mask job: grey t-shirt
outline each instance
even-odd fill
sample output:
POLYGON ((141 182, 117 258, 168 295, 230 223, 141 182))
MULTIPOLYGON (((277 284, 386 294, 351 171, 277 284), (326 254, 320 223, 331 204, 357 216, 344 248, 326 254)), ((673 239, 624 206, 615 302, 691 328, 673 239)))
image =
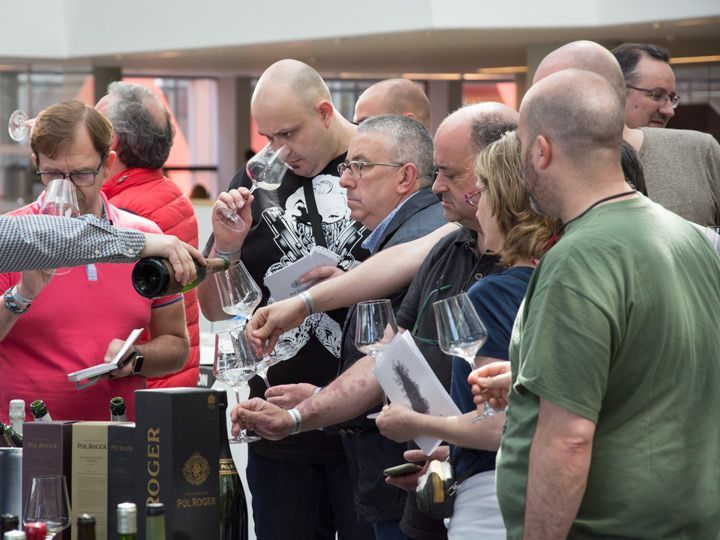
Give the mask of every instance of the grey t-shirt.
POLYGON ((642 128, 644 139, 637 156, 643 165, 649 199, 692 222, 705 226, 720 225, 720 145, 712 136, 698 131, 661 128, 642 128))

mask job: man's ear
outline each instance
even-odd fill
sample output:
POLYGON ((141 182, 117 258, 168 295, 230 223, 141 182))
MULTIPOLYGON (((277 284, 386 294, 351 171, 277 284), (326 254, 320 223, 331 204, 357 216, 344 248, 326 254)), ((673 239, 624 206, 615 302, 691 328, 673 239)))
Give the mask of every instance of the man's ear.
POLYGON ((34 170, 33 172, 39 170, 39 166, 37 156, 35 153, 32 153, 31 156, 32 166, 34 170))
POLYGON ((331 102, 326 100, 322 100, 316 107, 316 111, 317 110, 326 128, 330 126, 334 115, 334 107, 331 102))
POLYGON ((417 189, 418 179, 418 173, 417 166, 413 163, 405 163, 400 170, 402 173, 402 177, 397 185, 397 193, 404 196, 412 193, 417 189))
POLYGON ((107 174, 113 166, 114 162, 117 157, 117 155, 115 151, 111 150, 106 157, 105 160, 104 168, 107 174))
POLYGON ((118 146, 119 142, 119 138, 113 130, 112 135, 110 147, 111 150, 116 150, 118 146))
POLYGON ((552 148, 551 141, 542 135, 538 135, 535 142, 537 147, 536 154, 534 157, 536 165, 539 170, 546 169, 550 164, 552 160, 552 148))

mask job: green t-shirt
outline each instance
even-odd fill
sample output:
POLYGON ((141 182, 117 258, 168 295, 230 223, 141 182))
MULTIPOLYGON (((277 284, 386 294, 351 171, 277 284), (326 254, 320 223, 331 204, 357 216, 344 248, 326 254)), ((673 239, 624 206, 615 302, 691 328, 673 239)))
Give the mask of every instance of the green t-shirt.
POLYGON ((720 527, 720 259, 700 233, 684 220, 641 196, 597 207, 568 226, 563 238, 548 252, 534 274, 514 328, 510 351, 514 380, 497 469, 498 496, 509 538, 522 538, 530 445, 535 432, 540 397, 596 424, 587 488, 569 538, 716 538, 720 527))

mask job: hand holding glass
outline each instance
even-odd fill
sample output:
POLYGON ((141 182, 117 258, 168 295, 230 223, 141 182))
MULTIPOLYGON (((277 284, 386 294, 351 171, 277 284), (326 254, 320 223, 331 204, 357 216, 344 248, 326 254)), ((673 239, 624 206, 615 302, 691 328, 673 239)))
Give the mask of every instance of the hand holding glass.
MULTIPOLYGON (((440 349, 445 353, 451 356, 459 356, 468 362, 472 369, 476 368, 475 361, 476 353, 480 349, 487 339, 487 331, 476 311, 470 299, 465 292, 433 303, 440 349)), ((492 416, 498 412, 485 402, 484 409, 476 419, 492 416)))
MULTIPOLYGON (((398 330, 391 303, 388 299, 380 299, 357 304, 357 312, 355 334, 355 345, 358 350, 370 356, 375 360, 379 358, 383 351, 391 342, 398 330)), ((373 419, 378 417, 380 413, 371 413, 366 417, 373 419)), ((383 392, 383 401, 387 406, 387 397, 383 392)))
POLYGON ((56 534, 69 526, 70 508, 65 476, 60 475, 33 477, 26 501, 23 523, 44 522, 47 526, 47 533, 46 540, 52 539, 56 534))
MULTIPOLYGON (((241 328, 236 328, 229 331, 216 333, 215 339, 215 353, 213 369, 213 373, 217 379, 229 385, 235 393, 236 403, 240 401, 239 391, 242 386, 246 385, 249 379, 255 376, 257 363, 262 359, 257 356, 253 347, 247 340, 241 328)), ((247 435, 244 429, 236 437, 228 439, 230 443, 249 443, 260 439, 259 437, 247 435)))

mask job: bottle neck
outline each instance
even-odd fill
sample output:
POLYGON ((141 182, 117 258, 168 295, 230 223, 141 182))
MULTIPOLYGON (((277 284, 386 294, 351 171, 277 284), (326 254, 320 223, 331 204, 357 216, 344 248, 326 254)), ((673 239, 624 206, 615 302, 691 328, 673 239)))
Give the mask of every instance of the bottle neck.
POLYGON ((228 269, 230 264, 227 259, 216 257, 218 258, 206 258, 206 273, 212 273, 224 271, 228 269))

